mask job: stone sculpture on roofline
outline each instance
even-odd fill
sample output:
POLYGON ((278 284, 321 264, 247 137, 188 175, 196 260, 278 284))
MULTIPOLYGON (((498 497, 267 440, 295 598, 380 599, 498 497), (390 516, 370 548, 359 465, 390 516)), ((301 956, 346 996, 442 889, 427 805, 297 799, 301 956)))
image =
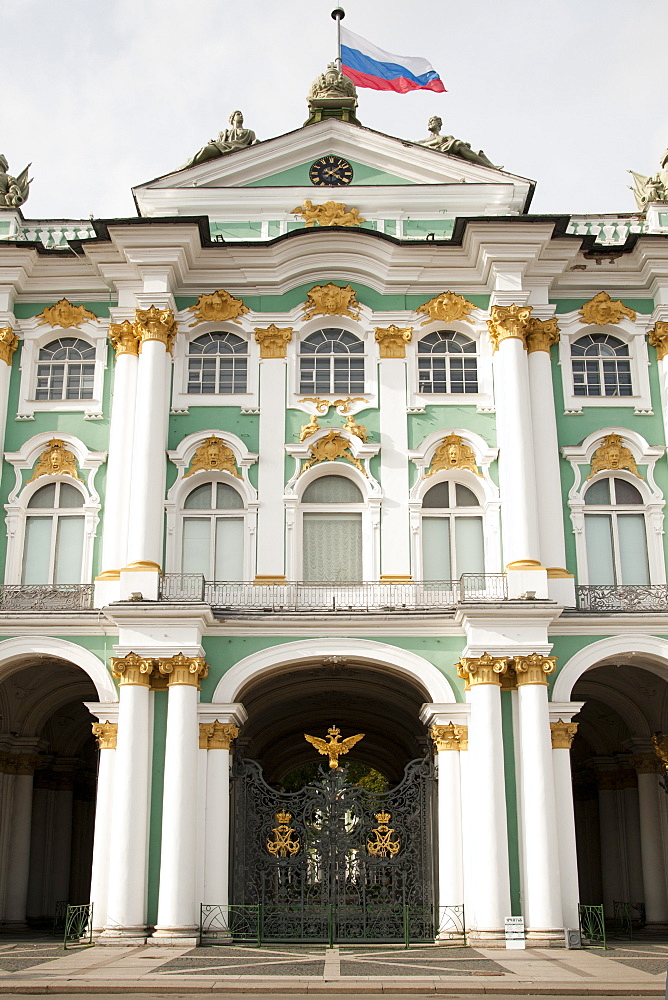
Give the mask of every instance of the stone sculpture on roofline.
POLYGON ((217 139, 212 139, 189 160, 182 169, 215 159, 226 154, 255 144, 259 142, 254 131, 243 127, 244 120, 242 112, 237 109, 232 112, 229 118, 229 128, 220 132, 217 139))
POLYGON ((31 180, 28 176, 30 164, 15 178, 8 173, 8 161, 4 155, 0 153, 0 208, 15 209, 24 204, 28 197, 31 180))
POLYGON ((442 118, 433 115, 428 122, 429 137, 423 140, 419 140, 418 143, 441 152, 456 156, 470 162, 496 169, 504 169, 492 163, 482 150, 475 152, 469 144, 452 136, 441 136, 440 131, 442 127, 442 118))
POLYGON ((646 176, 629 170, 634 180, 634 185, 630 188, 634 194, 639 212, 644 212, 649 204, 653 202, 668 202, 668 150, 666 150, 661 161, 661 169, 651 176, 646 176))

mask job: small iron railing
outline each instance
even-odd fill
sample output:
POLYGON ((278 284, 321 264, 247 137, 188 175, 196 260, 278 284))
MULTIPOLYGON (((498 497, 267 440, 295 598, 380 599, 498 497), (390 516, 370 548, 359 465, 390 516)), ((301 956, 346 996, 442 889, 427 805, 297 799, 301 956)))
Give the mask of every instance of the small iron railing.
POLYGON ((439 944, 456 944, 466 945, 466 932, 464 904, 456 905, 441 905, 436 909, 435 937, 439 944))
POLYGON ((8 585, 0 585, 0 611, 73 611, 91 609, 93 600, 93 584, 8 585))
POLYGON ((65 918, 63 948, 67 949, 68 941, 72 942, 92 944, 93 916, 93 903, 74 905, 67 904, 65 918))
POLYGON ((507 600, 507 582, 504 574, 464 574, 458 581, 324 583, 296 582, 260 585, 250 583, 205 581, 200 574, 162 574, 159 600, 175 602, 205 602, 218 609, 231 611, 282 612, 316 611, 327 612, 392 612, 442 610, 453 608, 460 603, 494 602, 507 600))
POLYGON ((67 900, 56 900, 52 928, 51 932, 53 936, 60 936, 64 931, 66 923, 66 916, 68 905, 69 905, 67 900))
POLYGON ((637 612, 668 611, 668 584, 658 585, 582 585, 577 587, 578 608, 582 611, 605 612, 637 612))
POLYGON ((262 913, 260 904, 243 905, 219 904, 204 904, 200 904, 200 944, 215 944, 220 942, 233 940, 242 941, 255 941, 257 945, 261 945, 262 937, 262 913))
POLYGON ((603 905, 595 905, 579 904, 578 909, 582 947, 596 947, 607 948, 604 909, 603 905))

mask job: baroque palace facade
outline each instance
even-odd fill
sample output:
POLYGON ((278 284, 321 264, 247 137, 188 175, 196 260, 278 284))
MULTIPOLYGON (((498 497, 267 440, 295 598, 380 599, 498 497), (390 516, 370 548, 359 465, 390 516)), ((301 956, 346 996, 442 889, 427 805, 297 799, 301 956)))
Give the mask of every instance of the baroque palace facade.
POLYGON ((661 775, 668 731, 668 593, 663 510, 668 489, 668 204, 651 200, 638 215, 578 218, 529 215, 533 182, 491 165, 433 124, 424 143, 382 135, 358 123, 353 94, 330 79, 311 92, 309 121, 291 133, 259 142, 236 112, 228 129, 183 168, 134 189, 137 219, 27 222, 20 211, 21 185, 8 180, 0 217, 0 375, 4 585, 0 589, 0 921, 12 925, 51 919, 57 902, 91 903, 98 942, 196 940, 201 908, 238 937, 259 921, 264 938, 448 936, 463 918, 471 941, 501 943, 506 916, 523 915, 529 941, 558 944, 578 922, 578 904, 632 903, 648 925, 668 924, 668 817, 661 775))

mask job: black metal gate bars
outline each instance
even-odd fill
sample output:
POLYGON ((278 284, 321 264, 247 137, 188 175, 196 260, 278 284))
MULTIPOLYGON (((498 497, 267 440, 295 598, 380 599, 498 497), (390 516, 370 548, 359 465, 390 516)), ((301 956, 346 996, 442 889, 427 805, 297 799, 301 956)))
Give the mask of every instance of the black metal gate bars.
POLYGON ((347 780, 347 768, 322 769, 320 779, 293 793, 279 792, 265 783, 259 763, 241 759, 233 764, 231 904, 228 919, 229 932, 235 937, 261 940, 362 941, 408 941, 434 938, 431 804, 433 773, 429 759, 410 761, 397 788, 377 794, 347 780))

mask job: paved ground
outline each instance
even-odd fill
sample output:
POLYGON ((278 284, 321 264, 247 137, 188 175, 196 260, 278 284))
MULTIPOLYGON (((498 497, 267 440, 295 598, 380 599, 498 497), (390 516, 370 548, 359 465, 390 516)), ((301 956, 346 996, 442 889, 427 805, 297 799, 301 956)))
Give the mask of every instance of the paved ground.
POLYGON ((163 997, 175 998, 211 993, 220 998, 251 994, 256 998, 289 996, 293 998, 382 995, 386 1000, 410 994, 414 997, 493 995, 498 998, 523 996, 598 997, 665 997, 668 942, 642 941, 612 942, 608 950, 531 949, 512 951, 426 945, 404 949, 397 946, 274 946, 232 945, 180 950, 153 946, 119 948, 79 946, 68 950, 47 937, 13 940, 0 935, 0 995, 67 996, 95 995, 100 999, 118 994, 145 999, 163 997))

